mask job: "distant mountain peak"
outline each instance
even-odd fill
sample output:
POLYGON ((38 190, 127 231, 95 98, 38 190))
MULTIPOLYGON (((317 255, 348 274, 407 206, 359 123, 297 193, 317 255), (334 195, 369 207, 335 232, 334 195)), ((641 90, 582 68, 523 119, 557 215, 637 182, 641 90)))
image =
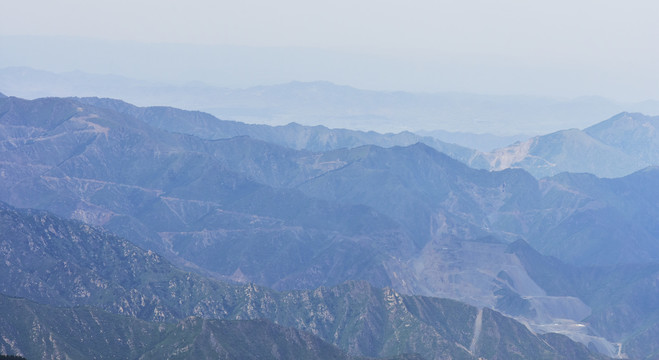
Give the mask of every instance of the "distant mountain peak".
POLYGON ((519 142, 503 148, 497 149, 483 155, 490 168, 496 170, 512 167, 524 168, 538 178, 555 175, 565 171, 572 172, 589 172, 600 177, 619 177, 627 175, 651 165, 659 165, 659 116, 650 116, 636 112, 621 112, 610 118, 582 130, 572 128, 534 137, 524 142, 519 142))
POLYGON ((606 120, 602 121, 587 128, 583 131, 592 135, 595 133, 620 123, 621 122, 644 122, 651 121, 654 119, 659 119, 659 116, 649 116, 642 113, 636 112, 622 112, 613 116, 606 120))

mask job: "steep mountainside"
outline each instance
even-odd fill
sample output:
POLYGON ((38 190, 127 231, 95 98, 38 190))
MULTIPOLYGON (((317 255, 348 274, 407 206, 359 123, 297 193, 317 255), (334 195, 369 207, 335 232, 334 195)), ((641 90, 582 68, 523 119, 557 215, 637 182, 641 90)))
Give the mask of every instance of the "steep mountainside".
POLYGON ((360 204, 367 205, 397 221, 412 235, 418 247, 425 247, 430 240, 445 241, 451 238, 464 240, 513 241, 521 236, 542 252, 576 264, 595 264, 643 263, 659 261, 659 248, 655 239, 659 238, 655 220, 659 212, 659 197, 654 186, 659 180, 659 169, 651 167, 619 179, 601 179, 589 174, 563 174, 537 181, 526 172, 516 169, 493 172, 472 169, 422 144, 403 148, 364 147, 348 151, 336 151, 323 154, 323 159, 344 163, 343 167, 324 173, 298 186, 306 195, 347 204, 360 204))
POLYGON ((505 135, 496 135, 485 133, 476 133, 454 132, 442 130, 434 130, 432 131, 416 131, 415 133, 424 136, 429 136, 440 140, 446 142, 459 144, 463 146, 483 152, 488 152, 500 148, 505 147, 516 142, 526 140, 533 136, 527 134, 505 135))
MULTIPOLYGON (((540 327, 562 318, 571 321, 562 330, 583 340, 582 331, 573 332, 593 310, 584 300, 572 295, 552 295, 528 275, 533 264, 523 264, 515 254, 506 252, 507 243, 521 237, 548 254, 556 254, 573 263, 609 264, 657 261, 654 218, 658 207, 649 193, 654 177, 652 170, 634 186, 620 187, 620 181, 592 178, 593 184, 583 189, 558 177, 538 181, 520 169, 497 172, 475 170, 423 144, 385 149, 369 146, 318 153, 289 149, 244 137, 220 140, 206 140, 156 129, 129 115, 84 104, 75 99, 43 99, 32 101, 8 98, 0 100, 0 156, 0 198, 18 206, 48 209, 60 215, 105 227, 190 269, 219 277, 271 286, 281 290, 333 286, 348 280, 366 280, 379 287, 389 286, 403 293, 456 298, 474 305, 494 308, 540 327), (627 233, 634 248, 613 230, 602 236, 601 224, 628 225, 631 218, 617 214, 638 214, 642 219, 627 233), (612 196, 624 188, 635 196, 612 196)), ((605 342, 592 336, 583 342, 595 342, 608 349, 605 342)))
POLYGON ((476 157, 478 162, 471 161, 472 166, 483 168, 483 158, 489 165, 484 168, 497 169, 514 167, 523 168, 538 178, 555 175, 564 172, 586 172, 602 177, 621 177, 651 165, 659 165, 659 134, 655 131, 659 125, 659 117, 651 117, 636 113, 621 113, 607 120, 592 126, 582 131, 576 129, 566 130, 532 138, 476 157))
POLYGON ((609 338, 620 340, 618 353, 626 355, 633 359, 653 359, 657 353, 656 340, 659 336, 659 285, 656 281, 659 277, 659 264, 600 266, 573 266, 564 264, 554 258, 540 255, 522 240, 509 245, 509 251, 516 254, 522 263, 531 265, 529 275, 551 295, 571 295, 584 299, 593 309, 592 314, 585 320, 599 333, 609 338))
POLYGON ((35 303, 28 300, 0 295, 0 309, 4 318, 0 325, 0 331, 3 335, 0 341, 0 353, 19 354, 29 359, 52 358, 81 359, 184 359, 192 358, 251 359, 281 358, 353 359, 337 348, 310 334, 293 329, 281 327, 264 320, 229 321, 225 320, 208 320, 192 317, 173 323, 159 323, 143 321, 132 317, 116 315, 92 308, 59 308, 35 303))
MULTIPOLYGON (((552 254, 575 264, 600 265, 647 263, 657 262, 658 247, 656 222, 659 200, 652 185, 659 182, 659 171, 653 168, 619 179, 601 179, 585 174, 566 174, 537 182, 523 172, 510 170, 498 173, 478 172, 421 145, 400 149, 364 148, 365 155, 346 166, 318 177, 300 186, 305 193, 326 199, 372 206, 409 228, 423 248, 413 262, 414 276, 405 275, 404 279, 417 278, 415 293, 426 291, 458 299, 487 301, 508 314, 535 319, 538 329, 547 329, 540 319, 547 317, 555 319, 544 324, 556 323, 556 319, 580 320, 590 315, 590 309, 574 299, 580 299, 590 306, 598 306, 598 316, 620 307, 610 303, 603 305, 581 292, 559 293, 545 291, 546 284, 527 276, 535 271, 535 262, 523 262, 507 253, 504 246, 485 234, 493 234, 502 240, 511 235, 524 236, 545 253, 552 254), (437 218, 427 218, 425 214, 437 214, 437 218), (482 289, 495 289, 488 294, 482 289)), ((644 292, 618 284, 608 290, 619 289, 627 294, 628 302, 642 301, 644 292)), ((617 320, 610 316, 598 319, 598 328, 618 328, 617 320)), ((621 332, 599 331, 612 339, 623 339, 621 332)), ((579 323, 564 323, 564 329, 578 330, 579 323)), ((587 334, 579 332, 571 334, 576 340, 587 334)), ((627 280, 632 281, 634 273, 627 273, 627 280)), ((639 314, 652 310, 644 307, 639 314)), ((557 262, 556 267, 566 266, 557 262)))
POLYGON ((192 135, 207 139, 223 139, 238 136, 246 136, 291 148, 315 151, 327 151, 342 148, 353 148, 363 145, 374 145, 383 147, 404 146, 422 143, 473 167, 492 170, 501 170, 511 168, 523 168, 538 178, 555 175, 564 172, 591 173, 601 177, 617 177, 624 176, 650 165, 659 165, 659 137, 655 130, 659 124, 659 117, 651 117, 640 114, 622 113, 584 130, 570 129, 536 137, 488 152, 476 151, 428 136, 421 136, 406 132, 394 134, 382 134, 341 129, 331 129, 321 126, 310 127, 294 124, 279 126, 256 125, 220 120, 209 114, 164 107, 139 108, 118 100, 93 98, 83 98, 77 100, 94 106, 111 109, 136 118, 160 129, 192 135))
POLYGON ((80 98, 79 101, 93 106, 110 109, 132 116, 154 127, 173 132, 193 135, 206 139, 223 139, 239 136, 247 136, 294 149, 316 151, 325 151, 342 148, 352 148, 364 145, 376 145, 386 147, 411 145, 419 142, 424 143, 463 162, 472 161, 478 155, 476 151, 457 145, 440 141, 432 137, 416 135, 410 132, 380 134, 372 131, 367 132, 343 129, 329 129, 323 126, 304 126, 293 123, 283 126, 255 125, 232 121, 221 120, 209 114, 196 111, 188 111, 167 107, 137 107, 118 100, 93 98, 80 98))
POLYGON ((659 168, 651 167, 622 178, 610 179, 600 179, 590 174, 563 174, 540 181, 540 187, 544 195, 544 216, 537 220, 537 227, 528 237, 530 243, 544 254, 552 255, 574 264, 599 265, 646 263, 659 261, 659 231, 656 220, 659 215, 659 193, 654 185, 659 182, 659 168))
MULTIPOLYGON (((505 244, 491 237, 490 230, 482 225, 492 210, 518 203, 517 197, 537 196, 535 179, 517 170, 493 176, 486 172, 473 170, 423 145, 388 150, 371 146, 322 154, 299 152, 244 138, 210 141, 160 131, 125 115, 80 104, 74 100, 44 99, 31 102, 10 98, 4 103, 3 128, 8 137, 2 152, 7 160, 2 197, 15 205, 45 208, 65 216, 101 225, 159 252, 180 264, 230 279, 255 282, 280 289, 307 288, 337 284, 350 279, 366 280, 378 286, 390 286, 406 293, 454 297, 479 306, 496 307, 502 301, 499 289, 543 301, 544 291, 531 281, 514 257, 504 254, 505 244), (370 202, 354 197, 362 203, 338 204, 343 199, 319 200, 307 189, 326 178, 318 175, 339 175, 356 168, 353 185, 362 187, 366 196, 386 202, 370 202), (379 168, 374 177, 396 180, 399 174, 407 173, 404 183, 392 182, 396 189, 367 183, 370 172, 358 165, 364 162, 379 168), (498 277, 503 272, 516 279, 516 285, 505 284, 498 277), (269 187, 302 184, 301 191, 269 187), (508 192, 500 191, 508 180, 508 192), (485 261, 495 255, 500 261, 485 261), (454 276, 465 271, 469 276, 454 276), (383 195, 397 193, 398 198, 383 195)), ((575 310, 569 318, 578 322, 590 311, 577 299, 557 299, 575 310)), ((538 310, 527 314, 536 321, 547 321, 556 315, 538 310)), ((506 310, 515 315, 520 312, 507 306, 506 310)), ((328 192, 333 188, 321 185, 328 192)))
POLYGON ((340 129, 329 129, 322 126, 311 127, 294 124, 279 126, 256 125, 220 120, 209 114, 164 107, 137 107, 118 100, 93 98, 83 98, 77 100, 94 106, 111 109, 136 118, 160 129, 192 135, 207 139, 223 139, 238 136, 246 136, 295 149, 315 151, 327 151, 342 148, 353 148, 363 145, 374 145, 384 147, 412 145, 416 143, 423 143, 477 169, 500 170, 511 168, 523 168, 538 178, 555 175, 562 172, 591 173, 601 177, 617 177, 624 176, 650 165, 659 165, 659 137, 655 130, 659 124, 659 116, 651 117, 636 113, 622 113, 584 130, 570 129, 536 137, 488 152, 476 151, 428 136, 421 136, 406 132, 394 134, 383 134, 340 129))
MULTIPOLYGON (((318 176, 297 187, 310 196, 343 203, 364 204, 372 207, 404 224, 408 230, 413 233, 418 246, 422 247, 433 237, 439 237, 443 233, 449 233, 455 236, 475 240, 492 234, 484 224, 497 222, 488 218, 492 212, 536 206, 540 199, 536 180, 523 171, 513 170, 492 173, 485 171, 472 169, 459 162, 424 145, 419 144, 409 147, 384 148, 368 146, 348 151, 337 151, 324 154, 321 160, 345 163, 342 167, 318 176), (457 231, 453 227, 462 228, 457 231)), ((505 238, 506 234, 496 234, 505 238)))
POLYGON ((396 225, 384 216, 362 206, 344 206, 308 198, 296 190, 275 189, 256 180, 278 185, 299 182, 340 165, 327 162, 318 163, 318 155, 296 151, 245 138, 217 141, 205 141, 193 137, 168 133, 151 128, 140 122, 103 109, 83 109, 79 103, 70 100, 46 99, 30 102, 9 98, 2 105, 2 141, 1 197, 16 205, 49 209, 61 215, 104 226, 146 247, 159 251, 182 264, 192 261, 207 270, 242 280, 250 280, 269 285, 285 282, 314 287, 330 282, 335 283, 351 278, 363 278, 380 285, 389 284, 382 270, 366 255, 383 256, 384 248, 396 247, 404 255, 406 243, 393 242, 405 238, 396 225), (335 266, 346 252, 365 259, 365 264, 356 267, 335 266))
POLYGON ((626 175, 647 166, 649 164, 634 157, 617 148, 601 142, 581 130, 573 129, 535 137, 483 155, 487 160, 491 169, 498 170, 510 168, 522 168, 539 178, 555 175, 562 172, 585 172, 595 174, 601 177, 614 177, 626 175))
POLYGON ((604 121, 585 129, 584 132, 604 143, 608 145, 619 149, 628 154, 649 164, 655 165, 659 165, 659 135, 656 130, 659 128, 659 116, 648 116, 637 113, 628 113, 624 112, 604 121))
MULTIPOLYGON (((429 359, 470 359, 485 355, 489 358, 568 358, 571 353, 581 353, 587 358, 596 358, 583 347, 563 337, 555 346, 530 332, 522 325, 491 310, 477 308, 452 300, 402 295, 390 289, 377 289, 364 282, 349 282, 336 287, 286 292, 277 292, 251 285, 230 285, 178 270, 157 255, 140 249, 121 239, 79 222, 67 221, 42 212, 18 210, 3 205, 0 214, 0 248, 2 252, 0 287, 2 293, 62 306, 95 306, 111 312, 152 321, 180 320, 190 316, 220 319, 266 319, 312 333, 355 355, 378 356, 392 356, 404 353, 419 353, 429 359)), ((222 323, 192 319, 178 324, 176 329, 169 325, 155 326, 132 320, 110 325, 111 336, 134 332, 145 336, 130 345, 122 344, 121 350, 133 354, 156 343, 160 344, 151 354, 169 352, 189 341, 201 351, 209 351, 207 341, 222 330, 222 323)), ((55 331, 50 326, 90 324, 90 332, 103 326, 93 319, 104 318, 119 319, 87 309, 61 310, 68 321, 57 321, 57 313, 17 300, 7 300, 10 306, 26 306, 37 309, 30 313, 45 324, 39 336, 55 331)), ((26 317, 12 318, 11 333, 15 335, 25 330, 26 317)), ((245 333, 261 331, 259 326, 248 331, 250 325, 237 325, 238 339, 245 333)), ((71 340, 48 340, 77 345, 84 337, 71 340)), ((311 351, 321 345, 306 348, 311 351)))

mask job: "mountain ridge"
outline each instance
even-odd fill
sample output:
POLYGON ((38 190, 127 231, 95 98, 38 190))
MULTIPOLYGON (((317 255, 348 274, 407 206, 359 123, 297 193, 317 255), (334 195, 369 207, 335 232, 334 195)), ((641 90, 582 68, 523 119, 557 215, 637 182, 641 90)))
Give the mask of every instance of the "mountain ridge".
POLYGON ((305 332, 283 327, 264 320, 247 320, 237 321, 205 319, 191 317, 172 323, 153 323, 126 316, 115 315, 89 307, 61 308, 38 304, 21 298, 11 298, 0 294, 0 308, 6 316, 0 328, 4 335, 0 341, 0 352, 18 354, 31 358, 50 357, 76 359, 162 359, 187 358, 191 356, 257 359, 278 357, 328 359, 355 359, 335 347, 305 332))
POLYGON ((659 165, 659 137, 654 129, 659 126, 659 118, 636 113, 623 112, 583 130, 571 129, 534 137, 524 142, 514 144, 483 155, 492 169, 500 169, 510 167, 522 167, 538 178, 556 175, 562 172, 587 172, 602 177, 612 178, 625 176, 649 166, 659 165))
POLYGON ((0 74, 6 76, 4 84, 0 75, 0 90, 24 97, 63 96, 81 95, 122 98, 141 105, 167 105, 180 108, 205 110, 219 117, 252 123, 263 123, 278 125, 294 122, 312 126, 322 124, 332 128, 354 128, 357 121, 362 124, 359 129, 376 129, 381 132, 397 132, 405 130, 431 130, 440 129, 452 131, 487 132, 506 132, 500 124, 510 124, 508 131, 521 131, 527 133, 549 132, 564 128, 588 126, 607 116, 627 110, 658 114, 659 106, 653 101, 630 104, 619 104, 606 99, 591 97, 568 99, 545 98, 530 96, 494 96, 454 93, 417 93, 362 90, 323 82, 303 82, 238 89, 227 89, 198 83, 175 86, 128 79, 112 79, 86 74, 57 74, 22 68, 24 69, 4 69, 0 74), (345 98, 347 103, 338 102, 345 98), (308 88, 301 92, 303 85, 308 88))
POLYGON ((539 136, 488 152, 477 151, 442 141, 432 137, 416 135, 405 131, 395 134, 382 134, 342 129, 331 129, 321 126, 304 126, 293 123, 283 126, 252 125, 233 121, 220 120, 211 115, 200 112, 190 112, 164 107, 138 108, 113 99, 82 98, 81 101, 98 106, 110 108, 135 117, 161 129, 195 135, 209 139, 225 138, 243 135, 292 148, 323 152, 345 147, 350 148, 370 144, 384 147, 413 145, 418 142, 424 143, 475 168, 493 170, 502 170, 508 168, 523 168, 538 178, 555 175, 561 172, 588 172, 603 177, 620 177, 639 170, 647 166, 659 164, 659 139, 653 129, 659 127, 658 117, 623 112, 583 130, 570 129, 539 136), (609 141, 594 132, 603 131, 602 127, 615 125, 616 121, 627 116, 637 123, 633 130, 608 130, 609 141), (611 140, 611 136, 620 136, 642 136, 642 145, 636 145, 632 142, 618 143, 611 140), (650 129, 645 133, 635 129, 650 129))
POLYGON ((0 196, 16 205, 46 208, 63 216, 84 220, 117 232, 174 260, 182 260, 226 279, 256 282, 283 290, 337 285, 348 279, 366 280, 379 287, 391 287, 400 292, 459 298, 475 305, 493 307, 511 314, 549 321, 557 316, 569 317, 576 329, 593 309, 578 297, 548 295, 514 254, 506 252, 507 244, 522 236, 546 254, 559 254, 563 260, 600 266, 621 261, 653 261, 653 217, 657 212, 653 191, 647 190, 658 174, 650 169, 626 179, 600 179, 594 176, 569 174, 538 180, 519 168, 496 172, 473 169, 425 145, 385 148, 371 146, 320 153, 297 151, 244 137, 211 141, 155 129, 132 117, 72 100, 45 99, 32 101, 5 99, 2 103, 2 130, 6 140, 0 144, 3 157, 0 196), (629 229, 623 238, 617 231, 601 231, 601 224, 629 229), (633 227, 626 226, 634 213, 644 220, 633 227), (628 247, 625 238, 634 239, 639 247, 628 247))
MULTIPOLYGON (((5 261, 0 266, 3 293, 36 299, 42 293, 48 294, 56 289, 61 289, 59 305, 68 306, 82 305, 95 306, 139 319, 164 322, 183 319, 192 315, 210 318, 239 320, 265 318, 285 326, 292 326, 330 340, 353 355, 388 356, 410 352, 419 352, 430 358, 476 358, 465 349, 472 339, 477 309, 453 300, 401 295, 390 289, 377 289, 364 282, 348 282, 336 287, 278 293, 258 286, 224 284, 176 269, 155 254, 140 249, 122 239, 79 222, 61 219, 42 211, 16 209, 3 205, 0 209, 2 252, 5 261), (76 286, 62 286, 61 281, 70 281, 76 286), (44 259, 40 262, 30 261, 30 257, 44 259), (43 286, 34 282, 43 278, 43 286)), ((494 358, 508 354, 535 354, 543 358, 556 358, 557 350, 530 332, 523 325, 486 308, 483 312, 483 332, 478 341, 477 352, 494 358), (518 338, 512 337, 501 328, 512 328, 518 338), (509 345, 500 348, 502 342, 509 345)), ((583 346, 564 339, 569 348, 593 358, 583 346)), ((40 299, 51 303, 58 300, 48 295, 40 299)))
POLYGON ((377 145, 385 147, 399 145, 411 145, 418 142, 424 142, 437 149, 465 161, 473 158, 476 154, 473 150, 457 145, 443 142, 430 137, 424 137, 405 131, 394 134, 390 133, 380 134, 373 131, 361 131, 342 129, 330 129, 322 125, 310 126, 304 126, 296 123, 280 126, 275 126, 248 124, 242 122, 221 120, 209 114, 202 112, 191 112, 168 107, 155 107, 139 108, 118 100, 98 98, 79 98, 81 102, 96 106, 109 108, 134 117, 151 125, 165 130, 194 135, 207 139, 221 139, 244 135, 298 150, 327 151, 342 148, 352 148, 364 145, 377 145))

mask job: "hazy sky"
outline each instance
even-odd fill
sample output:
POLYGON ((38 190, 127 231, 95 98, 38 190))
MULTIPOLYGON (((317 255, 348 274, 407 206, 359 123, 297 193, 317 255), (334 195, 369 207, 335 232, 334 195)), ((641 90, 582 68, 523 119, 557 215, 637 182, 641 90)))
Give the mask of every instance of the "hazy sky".
MULTIPOLYGON (((378 83, 371 81, 373 87, 407 90, 545 94, 557 96, 600 95, 626 100, 659 99, 659 2, 648 0, 556 0, 548 1, 514 0, 355 1, 338 0, 326 1, 298 0, 263 1, 159 0, 26 0, 16 1, 2 0, 0 19, 0 35, 57 35, 146 42, 310 48, 384 57, 413 66, 420 64, 432 73, 430 63, 435 62, 452 71, 465 71, 463 83, 457 77, 445 76, 448 81, 429 80, 418 74, 412 79, 387 82, 386 76, 378 83)), ((369 81, 338 77, 314 79, 340 81, 350 85, 369 86, 369 81)))

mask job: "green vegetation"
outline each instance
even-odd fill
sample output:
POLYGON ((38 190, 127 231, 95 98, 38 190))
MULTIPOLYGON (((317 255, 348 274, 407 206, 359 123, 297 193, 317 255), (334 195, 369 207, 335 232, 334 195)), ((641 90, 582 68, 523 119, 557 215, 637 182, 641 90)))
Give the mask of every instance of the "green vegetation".
POLYGON ((0 295, 0 313, 5 314, 0 329, 3 335, 0 341, 0 347, 19 349, 24 356, 30 359, 39 359, 49 355, 71 359, 186 359, 194 358, 261 359, 349 359, 344 352, 312 335, 293 329, 281 327, 264 320, 236 321, 205 320, 197 318, 188 318, 177 323, 156 323, 143 321, 132 317, 115 315, 91 308, 58 308, 37 304, 24 299, 12 298, 0 295))
MULTIPOLYGON (((4 205, 0 209, 0 237, 4 262, 0 263, 0 287, 3 292, 66 308, 58 310, 19 299, 5 298, 2 313, 12 314, 5 334, 15 333, 17 343, 33 336, 39 337, 44 345, 30 351, 41 352, 66 351, 78 358, 86 358, 91 350, 82 351, 78 343, 90 344, 99 357, 114 348, 130 357, 145 353, 176 352, 190 344, 202 344, 198 354, 214 353, 204 347, 225 330, 220 326, 238 323, 185 318, 237 320, 267 319, 282 326, 299 329, 335 345, 354 356, 387 357, 416 353, 429 358, 473 359, 467 350, 474 336, 473 330, 477 309, 454 300, 402 295, 390 289, 378 289, 362 281, 352 281, 331 288, 278 292, 253 285, 231 285, 179 270, 152 252, 142 250, 119 238, 78 222, 60 219, 47 213, 14 209, 4 205), (123 316, 100 312, 88 306, 100 308, 123 316), (42 323, 40 330, 35 333, 31 324, 42 323)), ((482 349, 505 357, 509 348, 518 348, 520 339, 533 340, 518 352, 525 354, 552 352, 521 324, 495 313, 500 318, 518 325, 512 336, 501 331, 495 322, 484 322, 483 331, 491 332, 500 346, 482 349)), ((236 349, 257 339, 243 339, 241 335, 262 330, 240 327, 230 336, 237 342, 222 343, 225 349, 236 349)), ((299 351, 288 347, 281 336, 259 344, 270 349, 275 342, 280 351, 299 351)))

